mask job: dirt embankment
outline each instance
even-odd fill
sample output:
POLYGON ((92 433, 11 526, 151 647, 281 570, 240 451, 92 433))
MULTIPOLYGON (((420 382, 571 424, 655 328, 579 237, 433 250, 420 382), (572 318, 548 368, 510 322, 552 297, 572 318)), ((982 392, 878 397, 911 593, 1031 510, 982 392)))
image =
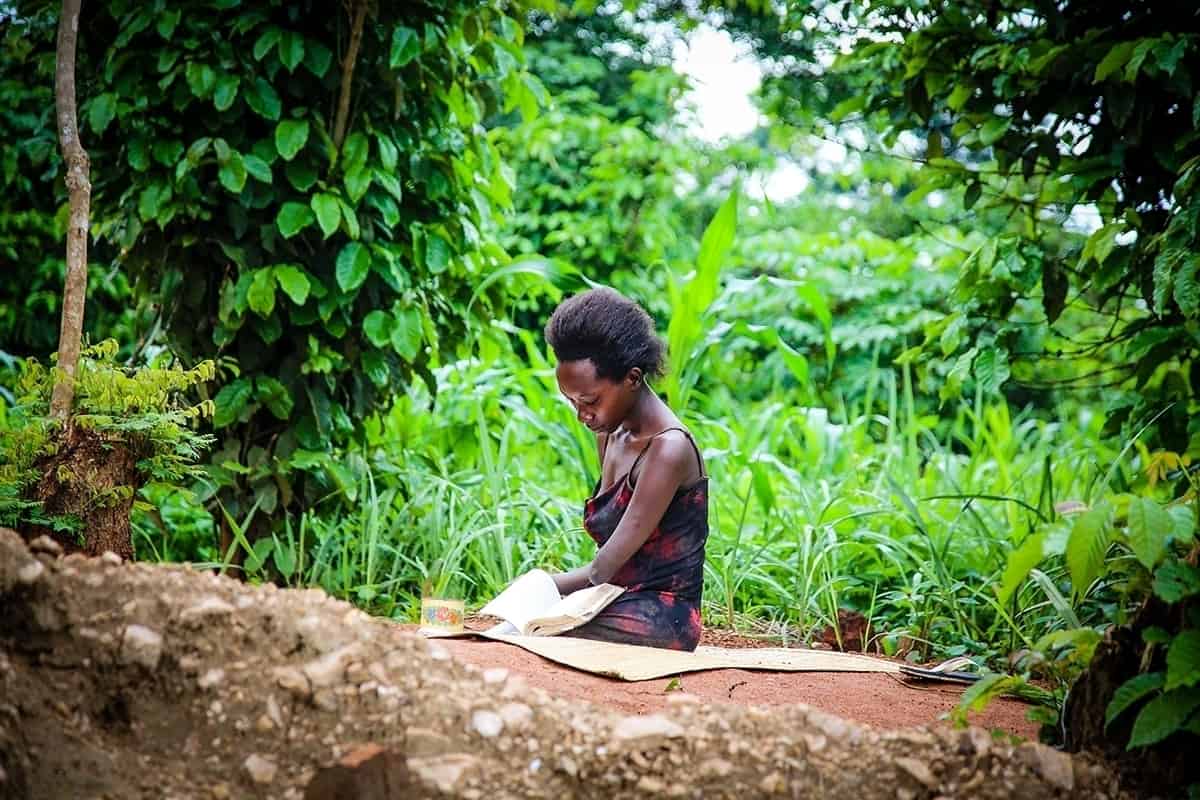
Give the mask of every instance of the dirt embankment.
POLYGON ((481 670, 452 660, 446 650, 318 592, 250 586, 181 568, 31 553, 13 533, 0 528, 0 798, 144 798, 458 797, 690 797, 1019 798, 1117 797, 1117 789, 1105 768, 1030 742, 1015 747, 995 741, 984 729, 876 731, 802 705, 771 709, 706 705, 684 695, 657 714, 626 716, 594 705, 553 697, 504 669, 481 670))

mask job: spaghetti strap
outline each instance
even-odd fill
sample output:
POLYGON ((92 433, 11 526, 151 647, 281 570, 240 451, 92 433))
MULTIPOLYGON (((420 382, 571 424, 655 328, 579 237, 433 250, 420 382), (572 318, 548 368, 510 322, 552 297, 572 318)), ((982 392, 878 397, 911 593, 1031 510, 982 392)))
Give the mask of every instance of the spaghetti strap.
POLYGON ((652 435, 646 445, 638 455, 627 473, 632 484, 634 471, 639 464, 642 458, 649 449, 654 439, 670 431, 678 431, 684 434, 691 445, 696 456, 701 480, 706 477, 703 461, 699 450, 692 436, 686 429, 677 426, 666 428, 652 435))

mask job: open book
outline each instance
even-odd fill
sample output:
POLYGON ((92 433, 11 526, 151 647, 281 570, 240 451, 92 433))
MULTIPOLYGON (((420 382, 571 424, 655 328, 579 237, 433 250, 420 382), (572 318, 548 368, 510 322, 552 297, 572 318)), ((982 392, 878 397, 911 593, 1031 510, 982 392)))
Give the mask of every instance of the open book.
POLYGON ((564 597, 560 596, 552 577, 541 569, 535 569, 520 576, 481 609, 480 613, 501 618, 506 621, 494 627, 488 632, 538 636, 553 636, 580 626, 593 618, 625 591, 623 587, 605 583, 580 590, 564 597))

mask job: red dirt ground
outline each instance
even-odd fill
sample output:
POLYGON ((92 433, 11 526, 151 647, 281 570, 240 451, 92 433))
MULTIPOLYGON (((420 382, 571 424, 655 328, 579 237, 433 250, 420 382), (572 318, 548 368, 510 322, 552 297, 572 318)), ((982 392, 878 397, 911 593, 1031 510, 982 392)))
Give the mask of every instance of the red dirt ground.
MULTIPOLYGON (((723 669, 683 674, 678 679, 679 688, 706 703, 771 706, 803 703, 844 718, 882 729, 897 729, 949 723, 944 718, 956 704, 964 687, 930 682, 910 683, 884 673, 835 673, 775 672, 723 669)), ((578 699, 631 714, 647 714, 666 708, 672 677, 630 683, 564 667, 516 646, 480 639, 443 639, 438 641, 457 660, 483 669, 501 667, 523 676, 528 684, 562 697, 578 699)), ((1037 741, 1037 725, 1024 717, 1029 706, 1013 700, 995 699, 984 712, 971 715, 972 724, 1037 741)), ((765 646, 762 642, 721 631, 706 631, 701 643, 724 647, 765 646)))

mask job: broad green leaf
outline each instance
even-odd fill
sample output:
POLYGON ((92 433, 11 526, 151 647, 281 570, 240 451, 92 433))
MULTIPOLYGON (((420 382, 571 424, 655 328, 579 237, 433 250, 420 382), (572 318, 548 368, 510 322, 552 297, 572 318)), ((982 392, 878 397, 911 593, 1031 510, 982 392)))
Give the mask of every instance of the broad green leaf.
POLYGON ((403 26, 397 26, 394 30, 392 40, 389 61, 389 65, 393 68, 403 67, 415 58, 420 52, 420 43, 417 33, 413 29, 403 26))
POLYGON ((343 292, 351 292, 357 290, 365 280, 368 274, 370 266, 370 253, 365 246, 357 242, 351 242, 343 247, 337 257, 336 264, 336 280, 343 292))
POLYGON ((352 203, 357 204, 369 189, 372 177, 372 170, 365 168, 356 168, 346 172, 344 179, 344 184, 346 188, 346 194, 352 203))
POLYGON ((273 312, 275 304, 275 280, 274 271, 269 268, 262 268, 255 271, 247 293, 247 301, 250 309, 260 316, 265 318, 273 312))
POLYGON ((1138 675, 1128 680, 1117 689, 1106 709, 1105 720, 1106 727, 1112 723, 1120 714, 1144 697, 1163 687, 1165 680, 1165 675, 1161 672, 1152 672, 1138 675))
POLYGON ((1192 538, 1195 532, 1196 518, 1191 506, 1187 504, 1176 504, 1168 507, 1167 512, 1172 521, 1172 540, 1186 542, 1192 538))
POLYGON ((110 93, 103 93, 96 97, 89 106, 88 121, 92 131, 97 134, 101 134, 107 127, 115 115, 116 109, 116 97, 110 93))
POLYGON ((1200 682, 1200 630, 1186 629, 1177 635, 1171 643, 1167 653, 1167 675, 1165 688, 1169 691, 1181 687, 1192 686, 1200 682))
POLYGON ((1194 710, 1200 706, 1200 687, 1192 687, 1163 693, 1144 706, 1135 721, 1127 749, 1132 750, 1136 748, 1151 745, 1166 738, 1180 729, 1194 710))
POLYGON ((276 219, 276 224, 281 234, 286 238, 290 238, 314 222, 314 215, 309 207, 297 202, 287 202, 281 207, 276 219))
POLYGON ((410 362, 414 361, 420 349, 423 337, 420 313, 415 309, 408 308, 395 312, 394 323, 390 333, 390 342, 397 353, 410 362))
POLYGON ((127 148, 127 160, 130 166, 135 170, 141 172, 147 170, 150 164, 149 147, 146 140, 140 137, 135 137, 129 141, 127 148))
POLYGON ((752 487, 763 513, 767 515, 776 507, 777 499, 771 483, 771 472, 763 462, 755 461, 750 463, 752 478, 752 487))
POLYGON ((436 274, 444 271, 449 264, 451 253, 450 245, 437 233, 429 232, 426 237, 425 260, 425 266, 431 272, 436 274))
POLYGON ((278 379, 270 376, 260 376, 255 379, 255 396, 257 400, 268 408, 277 419, 286 420, 290 417, 294 402, 290 392, 278 379))
POLYGON ((314 168, 307 160, 303 159, 287 163, 285 167, 285 173, 292 186, 300 192, 307 192, 316 183, 318 176, 314 168))
POLYGON ((1169 603, 1177 603, 1186 598, 1200 594, 1200 567, 1194 567, 1181 560, 1169 560, 1156 570, 1153 586, 1155 595, 1169 603))
POLYGON ((376 386, 381 388, 387 385, 390 375, 386 354, 377 349, 366 349, 362 355, 363 368, 371 382, 376 386))
POLYGON ((247 170, 243 158, 240 153, 232 152, 224 164, 219 168, 218 177, 221 184, 230 192, 236 194, 240 193, 244 188, 247 176, 247 170))
POLYGON ((260 61, 279 43, 282 33, 280 29, 276 27, 269 27, 257 40, 253 48, 253 55, 255 59, 260 61))
POLYGON ((832 328, 833 318, 828 304, 822 291, 815 285, 811 283, 804 283, 797 287, 797 295, 805 302, 809 309, 821 323, 824 333, 825 353, 829 371, 832 372, 832 366, 835 358, 836 348, 832 335, 832 328))
POLYGON ((1023 541, 1021 545, 1010 553, 1007 562, 1000 584, 996 590, 999 601, 1002 605, 1007 604, 1012 595, 1026 579, 1033 568, 1042 560, 1045 535, 1039 532, 1029 536, 1023 541))
POLYGON ((252 86, 245 91, 245 98, 248 105, 259 115, 270 120, 278 120, 281 114, 282 106, 278 95, 273 87, 268 82, 261 78, 257 78, 252 86))
POLYGON ((185 70, 185 77, 191 91, 197 98, 207 98, 212 92, 215 84, 216 74, 212 67, 207 64, 193 62, 189 62, 185 70))
POLYGON ((979 138, 981 143, 986 146, 990 146, 1003 137, 1011 125, 1012 120, 1008 117, 992 117, 985 122, 981 127, 979 131, 979 138))
POLYGON ((976 379, 980 381, 982 390, 986 396, 996 396, 1010 375, 1009 369, 1008 354, 1006 349, 993 346, 983 348, 976 357, 974 363, 974 371, 976 379))
POLYGON ((808 360, 800 353, 787 344, 783 339, 779 338, 776 344, 778 352, 791 373, 801 387, 808 387, 810 373, 808 360))
POLYGON ((395 171, 398 161, 398 150, 391 137, 384 134, 376 134, 376 141, 380 154, 380 160, 384 169, 390 172, 395 171))
POLYGON ((393 326, 392 316, 385 311, 376 309, 367 314, 363 322, 363 329, 369 341, 377 347, 383 348, 390 342, 391 330, 393 326))
POLYGON ((217 81, 213 96, 215 108, 219 111, 224 111, 230 108, 235 100, 240 82, 240 78, 236 76, 223 73, 217 81))
POLYGON ((286 161, 290 161, 297 155, 307 142, 310 129, 308 120, 284 120, 277 125, 275 133, 275 142, 277 151, 286 161))
POLYGON ((273 179, 271 169, 267 162, 256 155, 250 154, 244 154, 242 158, 245 168, 248 174, 257 180, 264 183, 271 183, 273 179))
POLYGON ((240 378, 224 386, 218 393, 214 401, 215 407, 213 422, 213 426, 218 429, 225 427, 235 422, 244 409, 252 394, 252 386, 250 380, 246 378, 240 378))
POLYGON ((156 23, 156 30, 163 39, 167 40, 171 39, 181 17, 181 11, 177 8, 160 11, 157 15, 156 23))
POLYGON ((282 34, 278 47, 280 61, 289 72, 293 72, 303 59, 305 52, 305 44, 303 35, 292 31, 287 31, 282 34))
POLYGON ((694 293, 693 307, 699 311, 706 310, 716 296, 718 285, 720 270, 732 246, 737 226, 737 212, 740 189, 735 185, 706 228, 702 236, 695 277, 689 287, 689 294, 694 293))
POLYGON ((318 78, 323 78, 328 71, 332 61, 332 53, 329 48, 319 42, 308 41, 305 48, 304 63, 306 68, 318 78))
POLYGON ((1173 530, 1173 521, 1169 513, 1157 503, 1149 498, 1136 497, 1131 500, 1128 511, 1128 527, 1127 536, 1130 546, 1139 562, 1149 570, 1153 570, 1164 555, 1173 530))
POLYGON ((364 168, 369 155, 369 138, 361 132, 356 131, 347 136, 342 149, 341 158, 343 171, 348 172, 364 168))
POLYGON ((341 217, 340 208, 337 197, 327 193, 317 193, 310 199, 310 204, 316 215, 318 223, 322 230, 325 239, 337 231, 340 225, 341 217))
POLYGON ((1101 82, 1120 69, 1126 64, 1130 57, 1136 44, 1135 40, 1116 44, 1098 64, 1094 73, 1093 82, 1101 82))
POLYGON ((1077 596, 1082 597, 1103 568, 1105 556, 1111 539, 1111 527, 1112 507, 1106 503, 1102 503, 1088 511, 1078 515, 1075 519, 1067 545, 1066 558, 1073 589, 1077 596))
POLYGON ((311 285, 307 276, 301 268, 292 264, 282 264, 274 267, 275 278, 282 289, 296 305, 300 306, 305 303, 310 293, 311 285))
POLYGON ((284 540, 277 540, 272 553, 272 557, 276 567, 282 577, 286 580, 290 580, 295 571, 297 560, 295 548, 291 542, 284 540))

